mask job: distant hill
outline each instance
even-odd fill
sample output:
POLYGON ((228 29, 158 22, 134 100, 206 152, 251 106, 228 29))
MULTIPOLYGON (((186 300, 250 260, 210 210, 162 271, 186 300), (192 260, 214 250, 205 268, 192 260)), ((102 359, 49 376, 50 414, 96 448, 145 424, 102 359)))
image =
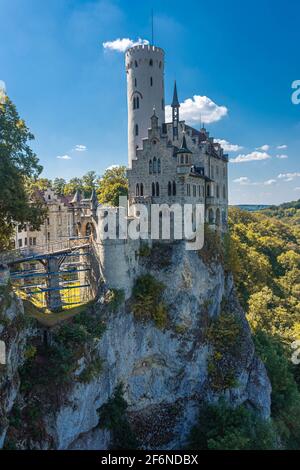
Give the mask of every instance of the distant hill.
POLYGON ((240 204, 242 205, 237 205, 233 207, 237 207, 243 210, 249 211, 254 212, 252 211, 257 211, 265 209, 271 207, 268 205, 264 205, 246 204, 240 204))

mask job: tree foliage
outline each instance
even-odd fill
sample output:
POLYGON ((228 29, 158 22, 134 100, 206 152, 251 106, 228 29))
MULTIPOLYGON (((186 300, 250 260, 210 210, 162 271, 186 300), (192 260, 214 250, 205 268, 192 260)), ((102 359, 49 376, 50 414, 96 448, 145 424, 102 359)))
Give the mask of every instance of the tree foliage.
POLYGON ((21 120, 15 106, 7 96, 0 104, 0 213, 0 249, 4 249, 10 247, 10 239, 13 232, 14 223, 18 223, 22 224, 29 222, 34 228, 38 228, 42 222, 45 215, 45 211, 43 207, 43 202, 38 197, 29 182, 36 180, 42 171, 42 166, 40 165, 37 157, 30 147, 29 144, 34 138, 22 119, 21 120), (30 203, 33 199, 34 204, 30 203))
POLYGON ((114 206, 119 206, 119 196, 127 196, 128 192, 128 182, 126 174, 126 166, 116 166, 106 170, 104 174, 100 179, 98 189, 97 188, 98 199, 101 204, 106 204, 114 206))

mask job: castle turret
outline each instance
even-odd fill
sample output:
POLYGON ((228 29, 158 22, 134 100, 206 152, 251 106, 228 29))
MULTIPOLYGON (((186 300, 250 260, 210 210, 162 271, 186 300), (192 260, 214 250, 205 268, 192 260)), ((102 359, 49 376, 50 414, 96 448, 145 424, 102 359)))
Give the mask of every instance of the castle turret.
POLYGON ((160 48, 148 45, 138 45, 128 49, 125 56, 127 79, 128 122, 128 167, 132 168, 132 160, 136 158, 136 149, 142 147, 142 139, 147 138, 150 125, 150 119, 153 113, 154 107, 158 121, 160 127, 165 121, 164 77, 164 51, 160 48))
POLYGON ((178 98, 176 81, 175 80, 174 88, 172 104, 171 105, 172 109, 172 113, 173 133, 173 139, 178 139, 178 135, 179 117, 179 110, 180 104, 178 98))

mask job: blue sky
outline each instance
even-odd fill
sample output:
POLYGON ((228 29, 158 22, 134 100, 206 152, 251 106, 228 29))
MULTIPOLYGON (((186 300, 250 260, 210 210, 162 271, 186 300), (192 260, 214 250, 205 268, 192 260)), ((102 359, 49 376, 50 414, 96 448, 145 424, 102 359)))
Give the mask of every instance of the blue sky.
POLYGON ((180 102, 193 99, 182 108, 197 128, 201 110, 207 118, 207 128, 213 136, 234 145, 229 166, 230 203, 277 203, 300 198, 300 105, 291 104, 292 82, 300 79, 299 57, 300 34, 299 29, 300 1, 256 0, 245 2, 234 0, 208 2, 200 0, 190 0, 186 5, 178 1, 151 2, 111 0, 0 0, 0 79, 5 83, 7 91, 36 138, 34 147, 44 167, 44 176, 51 178, 58 176, 68 179, 94 169, 99 175, 111 164, 127 164, 127 125, 126 84, 123 53, 103 47, 103 43, 124 38, 149 40, 151 31, 150 10, 153 6, 155 14, 155 43, 166 50, 166 103, 170 102, 174 78, 177 81, 180 102), (213 102, 214 115, 206 114, 204 95, 213 102))

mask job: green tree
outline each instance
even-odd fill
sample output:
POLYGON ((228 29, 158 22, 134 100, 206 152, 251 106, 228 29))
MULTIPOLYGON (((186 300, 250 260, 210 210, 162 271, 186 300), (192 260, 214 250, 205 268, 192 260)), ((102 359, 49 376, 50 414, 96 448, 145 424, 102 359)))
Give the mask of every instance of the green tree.
POLYGON ((35 196, 26 183, 30 180, 36 180, 42 171, 42 167, 39 163, 37 156, 29 146, 29 142, 35 137, 31 134, 24 121, 20 118, 15 106, 7 96, 0 105, 0 213, 0 249, 2 250, 10 247, 10 241, 16 223, 22 224, 29 222, 33 228, 38 228, 41 224, 45 216, 45 212, 42 200, 35 196))
POLYGON ((54 190, 56 194, 61 196, 64 195, 64 192, 66 184, 66 180, 64 178, 60 178, 58 177, 56 178, 55 178, 52 184, 53 190, 54 190))
POLYGON ((73 195, 74 195, 77 190, 83 192, 83 183, 81 178, 75 177, 74 177, 67 183, 66 184, 64 188, 64 195, 68 196, 73 195))
POLYGON ((98 198, 100 203, 115 206, 119 206, 119 196, 128 196, 128 182, 126 174, 126 166, 116 166, 106 170, 104 174, 99 181, 99 185, 97 190, 98 198))
POLYGON ((82 178, 83 189, 85 197, 89 197, 94 189, 96 189, 96 186, 97 176, 95 171, 90 171, 86 173, 82 178))

